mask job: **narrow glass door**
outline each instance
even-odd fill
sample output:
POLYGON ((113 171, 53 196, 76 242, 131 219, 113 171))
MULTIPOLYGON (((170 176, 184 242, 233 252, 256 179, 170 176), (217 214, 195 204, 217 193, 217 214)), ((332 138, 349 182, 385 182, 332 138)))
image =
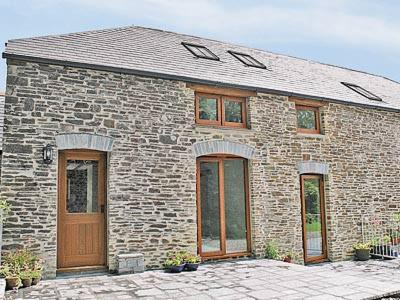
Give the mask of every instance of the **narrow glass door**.
POLYGON ((323 193, 323 183, 322 176, 318 175, 304 175, 301 177, 302 189, 302 203, 303 235, 304 257, 305 262, 311 262, 324 260, 327 257, 326 252, 325 223, 325 217, 323 193))
POLYGON ((220 183, 219 178, 220 165, 218 161, 204 161, 200 163, 200 173, 201 221, 201 253, 221 254, 222 250, 221 235, 221 219, 220 196, 219 187, 220 183))
POLYGON ((238 158, 226 157, 203 157, 198 160, 198 181, 197 185, 198 195, 198 238, 199 254, 204 257, 229 256, 248 253, 250 251, 248 243, 249 237, 248 210, 246 165, 246 160, 238 158))

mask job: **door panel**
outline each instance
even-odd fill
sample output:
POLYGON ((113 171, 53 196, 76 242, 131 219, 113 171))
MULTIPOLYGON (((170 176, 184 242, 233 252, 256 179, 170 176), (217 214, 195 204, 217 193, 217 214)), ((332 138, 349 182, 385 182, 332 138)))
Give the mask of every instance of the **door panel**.
POLYGON ((222 245, 221 241, 220 204, 219 181, 219 162, 208 161, 210 162, 200 162, 200 178, 201 176, 200 184, 201 206, 201 231, 202 247, 201 252, 220 252, 222 245))
POLYGON ((236 159, 232 159, 228 160, 224 160, 224 190, 225 210, 226 252, 229 253, 246 252, 247 250, 246 205, 245 178, 244 161, 236 159))
POLYGON ((240 158, 226 157, 203 157, 198 159, 197 165, 198 171, 197 177, 198 225, 198 242, 199 254, 203 257, 219 257, 250 253, 249 237, 250 239, 249 220, 249 215, 247 185, 246 160, 240 158))
POLYGON ((105 265, 105 158, 105 154, 97 151, 70 150, 60 152, 59 167, 59 194, 58 217, 58 269, 79 267, 98 266, 105 265))
POLYGON ((302 187, 302 209, 303 231, 303 236, 304 258, 306 262, 320 261, 327 258, 325 226, 325 219, 323 185, 323 180, 321 175, 302 175, 301 179, 302 187))

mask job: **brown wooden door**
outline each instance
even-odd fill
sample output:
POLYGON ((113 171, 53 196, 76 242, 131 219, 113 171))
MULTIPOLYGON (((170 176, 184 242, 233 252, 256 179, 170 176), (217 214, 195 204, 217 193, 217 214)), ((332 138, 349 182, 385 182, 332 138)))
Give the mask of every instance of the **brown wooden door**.
POLYGON ((250 225, 248 193, 247 176, 247 162, 245 159, 226 156, 217 156, 215 157, 202 157, 197 160, 197 205, 198 227, 198 253, 204 258, 233 257, 247 255, 251 252, 250 243, 250 225))
POLYGON ((64 269, 80 267, 96 267, 105 265, 105 177, 105 162, 106 158, 105 153, 96 151, 74 150, 60 151, 59 157, 58 224, 58 269, 64 269))
POLYGON ((306 263, 313 262, 319 262, 325 260, 327 256, 326 228, 325 217, 324 185, 324 184, 322 175, 301 175, 301 192, 302 212, 303 234, 303 240, 304 260, 306 263))

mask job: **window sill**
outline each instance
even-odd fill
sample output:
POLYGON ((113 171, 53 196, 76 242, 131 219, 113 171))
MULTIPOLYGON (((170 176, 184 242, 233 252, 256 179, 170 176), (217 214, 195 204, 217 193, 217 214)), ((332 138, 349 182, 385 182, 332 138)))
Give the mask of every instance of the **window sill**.
POLYGON ((207 129, 214 130, 233 131, 238 131, 247 132, 251 132, 251 129, 242 127, 238 127, 222 126, 213 125, 205 124, 199 124, 197 123, 193 125, 195 129, 207 129))
POLYGON ((321 134, 305 133, 297 132, 297 137, 302 138, 308 138, 325 139, 327 135, 321 134))

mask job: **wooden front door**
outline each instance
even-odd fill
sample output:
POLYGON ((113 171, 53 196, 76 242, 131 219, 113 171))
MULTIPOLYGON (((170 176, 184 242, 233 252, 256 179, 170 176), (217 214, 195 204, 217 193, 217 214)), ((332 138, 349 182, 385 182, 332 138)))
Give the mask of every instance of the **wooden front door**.
POLYGON ((94 267, 105 266, 105 188, 106 184, 105 175, 105 163, 106 157, 105 153, 96 151, 74 150, 68 150, 59 152, 58 223, 58 261, 57 265, 59 270, 79 267, 94 267))
POLYGON ((325 219, 324 183, 322 175, 301 175, 301 192, 302 212, 303 234, 303 242, 304 260, 306 263, 311 262, 319 262, 325 260, 327 257, 326 230, 325 219))
POLYGON ((246 255, 250 253, 250 233, 249 208, 247 178, 247 161, 241 158, 222 156, 214 157, 202 157, 197 160, 197 204, 198 226, 198 252, 204 258, 230 257, 246 255))

